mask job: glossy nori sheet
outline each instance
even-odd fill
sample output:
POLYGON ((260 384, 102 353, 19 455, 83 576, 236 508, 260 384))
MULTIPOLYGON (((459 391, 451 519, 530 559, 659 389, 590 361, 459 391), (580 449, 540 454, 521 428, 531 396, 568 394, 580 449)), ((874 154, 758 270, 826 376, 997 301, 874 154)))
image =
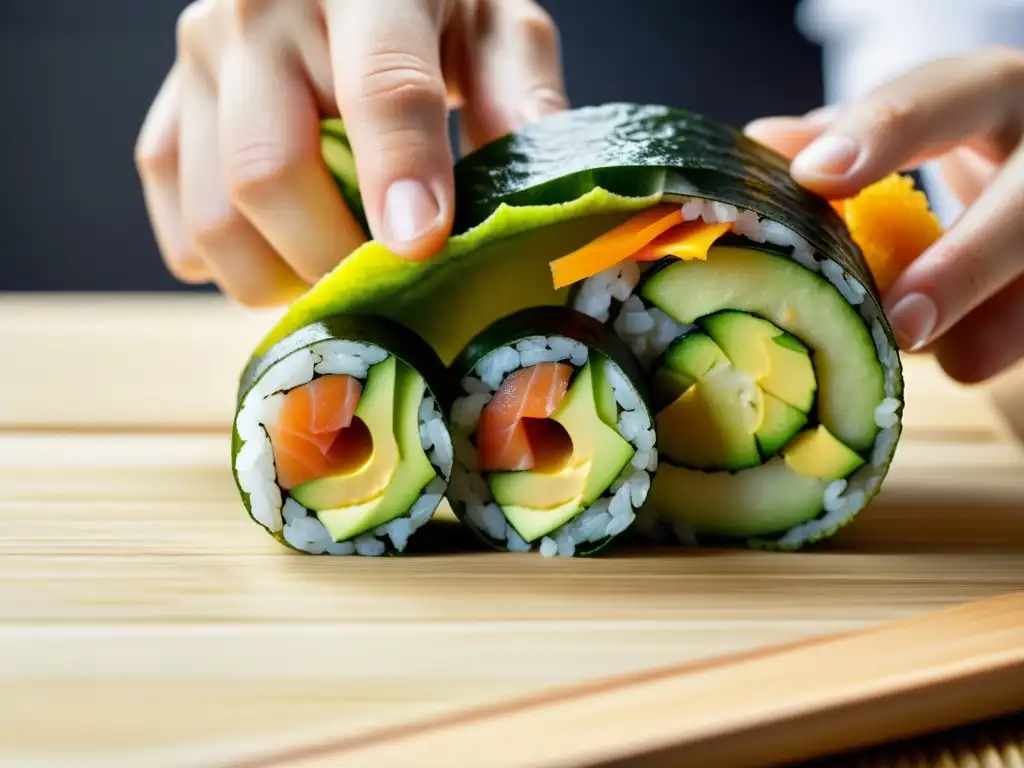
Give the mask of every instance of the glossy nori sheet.
POLYGON ((456 166, 456 233, 472 228, 487 218, 500 205, 547 205, 574 199, 596 185, 621 196, 638 197, 650 195, 703 197, 748 209, 795 230, 824 255, 833 259, 878 297, 871 272, 839 216, 824 199, 797 184, 790 175, 786 159, 729 126, 702 115, 666 106, 613 103, 563 112, 505 136, 464 157, 456 166))

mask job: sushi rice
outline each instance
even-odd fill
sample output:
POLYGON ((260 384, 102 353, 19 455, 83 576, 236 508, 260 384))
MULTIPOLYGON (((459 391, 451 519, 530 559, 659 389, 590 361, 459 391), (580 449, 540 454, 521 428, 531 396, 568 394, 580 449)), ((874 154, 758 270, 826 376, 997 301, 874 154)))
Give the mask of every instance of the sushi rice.
POLYGON ((418 414, 421 443, 438 476, 427 485, 407 514, 347 541, 335 542, 314 513, 283 493, 278 484, 273 452, 266 425, 272 424, 285 392, 310 382, 316 375, 347 374, 365 384, 370 367, 387 359, 391 353, 377 345, 344 340, 325 340, 287 355, 268 369, 247 394, 236 418, 235 427, 243 444, 236 457, 235 469, 240 487, 248 495, 252 518, 270 533, 282 539, 294 548, 310 554, 379 556, 390 550, 403 552, 410 537, 431 519, 447 490, 453 464, 452 440, 433 397, 426 390, 418 414))
POLYGON ((626 531, 633 523, 650 490, 651 476, 658 464, 655 432, 650 415, 638 392, 615 363, 602 355, 591 355, 586 345, 571 338, 554 335, 525 337, 514 344, 498 347, 479 360, 471 372, 460 381, 462 395, 454 401, 451 418, 455 444, 455 462, 448 496, 454 502, 464 506, 466 523, 495 542, 501 542, 510 552, 527 552, 535 549, 544 557, 561 556, 572 557, 580 545, 597 543, 626 531), (499 505, 494 502, 488 483, 480 472, 476 451, 470 439, 477 427, 482 413, 506 377, 518 370, 540 363, 568 362, 577 371, 589 361, 607 366, 606 372, 614 394, 617 414, 617 432, 635 448, 633 456, 603 496, 586 509, 533 544, 526 542, 505 517, 499 505))
MULTIPOLYGON (((871 331, 877 357, 884 370, 884 397, 875 409, 875 422, 879 430, 871 450, 870 460, 849 478, 832 481, 823 493, 823 511, 818 517, 793 527, 776 540, 752 539, 751 544, 783 549, 797 549, 805 543, 831 534, 856 515, 882 482, 894 454, 901 430, 898 412, 902 404, 903 384, 898 350, 891 344, 882 327, 876 305, 868 299, 868 290, 835 261, 823 257, 806 240, 786 226, 729 204, 691 197, 680 204, 684 221, 733 222, 733 233, 756 243, 765 243, 790 249, 789 258, 809 270, 822 275, 859 314, 871 331)), ((675 341, 696 328, 680 324, 656 307, 647 308, 634 292, 642 276, 653 264, 628 261, 598 273, 582 283, 573 299, 573 309, 606 323, 611 319, 614 304, 620 307, 612 326, 617 335, 627 343, 646 370, 675 341)), ((650 511, 641 509, 638 514, 637 530, 660 541, 672 537, 689 547, 699 542, 694 530, 682 522, 657 520, 650 511)))

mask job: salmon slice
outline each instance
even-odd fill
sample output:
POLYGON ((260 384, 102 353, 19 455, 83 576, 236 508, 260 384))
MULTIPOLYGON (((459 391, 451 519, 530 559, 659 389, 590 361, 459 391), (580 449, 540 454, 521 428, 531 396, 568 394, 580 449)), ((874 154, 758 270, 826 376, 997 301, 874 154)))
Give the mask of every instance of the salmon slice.
POLYGON ((483 411, 476 434, 476 445, 482 470, 487 472, 525 470, 555 465, 566 460, 571 452, 571 442, 560 425, 546 421, 555 411, 565 396, 573 369, 568 364, 546 362, 523 368, 507 377, 483 411))
POLYGON ((362 422, 352 419, 361 394, 361 383, 353 377, 342 373, 319 377, 286 393, 273 423, 267 426, 273 449, 279 485, 286 490, 337 471, 358 462, 358 456, 367 450, 366 442, 370 439, 368 430, 362 422))

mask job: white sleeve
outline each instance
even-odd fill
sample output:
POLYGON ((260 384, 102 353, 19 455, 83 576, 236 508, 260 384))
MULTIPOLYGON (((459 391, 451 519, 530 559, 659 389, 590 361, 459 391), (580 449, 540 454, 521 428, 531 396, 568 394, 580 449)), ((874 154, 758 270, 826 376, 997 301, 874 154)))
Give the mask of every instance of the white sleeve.
MULTIPOLYGON (((878 85, 928 61, 997 44, 1024 48, 1024 0, 800 0, 796 21, 801 32, 810 40, 822 46, 825 101, 831 103, 853 100, 878 85)), ((939 216, 947 225, 961 212, 962 206, 943 184, 936 168, 930 164, 921 168, 921 176, 939 216)))

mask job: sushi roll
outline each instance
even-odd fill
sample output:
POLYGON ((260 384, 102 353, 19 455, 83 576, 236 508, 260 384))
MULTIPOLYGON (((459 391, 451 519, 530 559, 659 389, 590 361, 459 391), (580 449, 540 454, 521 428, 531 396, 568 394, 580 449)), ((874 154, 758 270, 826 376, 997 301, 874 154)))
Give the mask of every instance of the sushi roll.
POLYGON ((451 367, 459 383, 451 414, 456 459, 449 496, 455 514, 486 543, 503 551, 521 552, 536 550, 543 556, 592 555, 629 528, 646 499, 659 461, 656 439, 639 366, 626 347, 595 320, 565 308, 530 308, 496 322, 474 339, 451 367))
MULTIPOLYGON (((851 521, 879 491, 898 446, 904 400, 901 360, 878 291, 936 236, 937 226, 922 197, 899 177, 874 185, 850 201, 826 201, 794 182, 786 160, 728 126, 689 111, 656 105, 615 103, 564 111, 495 140, 464 156, 455 166, 455 218, 451 237, 431 259, 411 263, 372 239, 360 247, 293 304, 256 348, 261 355, 298 329, 327 316, 372 313, 414 329, 448 367, 467 349, 482 350, 452 384, 463 388, 450 417, 465 459, 476 416, 522 366, 519 342, 570 336, 555 322, 497 341, 490 333, 503 319, 545 307, 586 316, 625 347, 636 373, 616 354, 607 354, 632 386, 650 393, 643 401, 657 438, 658 466, 634 527, 683 541, 794 549, 826 537, 851 521), (519 361, 494 382, 495 360, 519 361), (505 346, 519 355, 483 359, 505 346)), ((571 516, 538 537, 524 536, 514 524, 486 481, 470 480, 469 495, 456 470, 452 482, 469 524, 500 548, 536 546, 550 553, 571 516)), ((570 353, 568 394, 583 372, 570 353)), ((333 162, 341 186, 355 183, 342 162, 333 162)), ((594 542, 571 546, 577 555, 594 542)), ((563 350, 544 344, 544 355, 563 350)))
POLYGON ((654 482, 640 528, 655 535, 671 535, 688 544, 742 542, 751 546, 795 548, 829 535, 852 519, 879 489, 899 436, 903 389, 899 356, 888 335, 863 264, 844 264, 817 249, 793 229, 750 210, 712 200, 690 198, 640 214, 622 226, 620 233, 637 231, 654 218, 672 225, 636 249, 640 256, 587 278, 573 294, 573 307, 608 323, 641 361, 651 386, 663 465, 654 482))
POLYGON ((445 368, 427 344, 409 330, 378 317, 332 316, 304 326, 252 361, 242 376, 233 431, 232 464, 237 487, 251 518, 285 545, 310 554, 373 556, 404 552, 415 533, 432 517, 447 489, 453 462, 452 439, 444 415, 451 406, 445 368))

